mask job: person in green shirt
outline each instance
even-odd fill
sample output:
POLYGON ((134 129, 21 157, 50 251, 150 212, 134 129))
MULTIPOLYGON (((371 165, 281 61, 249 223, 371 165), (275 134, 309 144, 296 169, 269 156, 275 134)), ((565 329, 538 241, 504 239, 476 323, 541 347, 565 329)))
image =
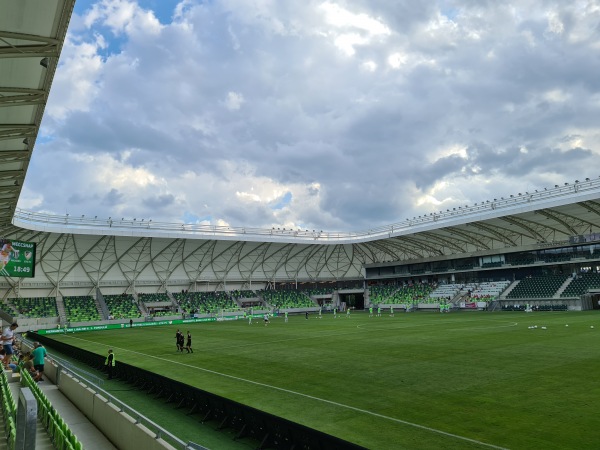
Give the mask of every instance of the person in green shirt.
POLYGON ((34 367, 40 374, 40 380, 44 371, 45 356, 47 355, 47 350, 38 342, 34 342, 34 348, 31 353, 32 355, 34 367))
POLYGON ((285 311, 284 314, 285 319, 285 323, 289 322, 288 321, 288 311, 285 311))
POLYGON ((373 306, 369 307, 369 317, 373 317, 373 307, 371 307, 373 306))

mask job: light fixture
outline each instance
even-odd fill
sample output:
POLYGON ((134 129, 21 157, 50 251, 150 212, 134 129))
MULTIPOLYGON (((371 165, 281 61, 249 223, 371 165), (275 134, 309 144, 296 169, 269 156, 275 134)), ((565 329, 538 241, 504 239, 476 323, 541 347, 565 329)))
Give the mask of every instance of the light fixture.
POLYGON ((49 63, 49 59, 48 57, 44 57, 40 62, 40 65, 45 68, 48 68, 49 63))
POLYGON ((22 143, 26 145, 30 144, 29 143, 28 139, 27 137, 23 139, 22 143))

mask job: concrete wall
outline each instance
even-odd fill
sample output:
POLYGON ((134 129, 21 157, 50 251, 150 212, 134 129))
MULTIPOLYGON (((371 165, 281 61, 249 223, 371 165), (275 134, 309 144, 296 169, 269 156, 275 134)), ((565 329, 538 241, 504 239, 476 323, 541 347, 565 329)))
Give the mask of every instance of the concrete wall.
MULTIPOLYGON (((122 411, 118 407, 71 375, 64 373, 60 373, 59 390, 100 430, 118 449, 130 449, 133 442, 136 447, 146 450, 177 450, 172 445, 160 438, 156 438, 156 434, 142 424, 136 423, 136 419, 122 411)), ((45 364, 49 366, 54 364, 45 364)))

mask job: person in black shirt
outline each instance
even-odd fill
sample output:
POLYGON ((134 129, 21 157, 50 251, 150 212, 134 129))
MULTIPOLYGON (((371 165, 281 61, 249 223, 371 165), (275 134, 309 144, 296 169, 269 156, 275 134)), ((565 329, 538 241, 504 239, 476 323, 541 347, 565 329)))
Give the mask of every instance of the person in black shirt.
POLYGON ((192 337, 190 332, 188 329, 187 334, 187 336, 186 349, 188 353, 193 353, 192 344, 192 337))

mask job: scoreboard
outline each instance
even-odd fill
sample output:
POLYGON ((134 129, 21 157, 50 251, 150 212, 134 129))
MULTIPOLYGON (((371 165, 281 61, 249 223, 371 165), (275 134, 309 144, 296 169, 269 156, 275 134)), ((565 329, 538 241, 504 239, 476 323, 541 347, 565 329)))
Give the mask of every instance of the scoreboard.
POLYGON ((35 276, 36 243, 5 239, 0 239, 0 275, 12 277, 26 277, 31 278, 35 276))

